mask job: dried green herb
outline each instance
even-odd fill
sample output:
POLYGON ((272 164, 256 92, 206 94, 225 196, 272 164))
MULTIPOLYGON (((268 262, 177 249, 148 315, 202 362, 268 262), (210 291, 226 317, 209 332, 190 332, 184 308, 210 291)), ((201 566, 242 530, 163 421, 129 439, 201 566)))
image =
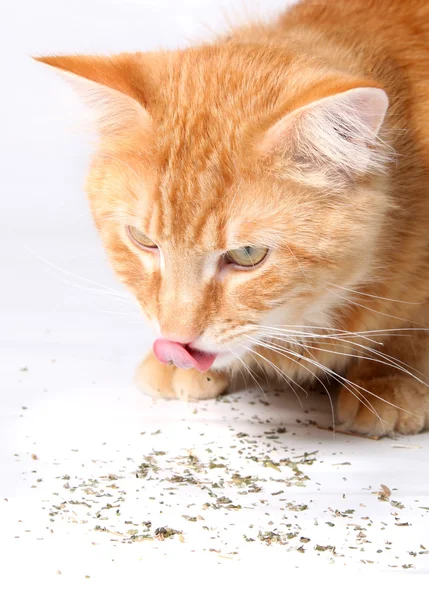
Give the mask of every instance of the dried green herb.
POLYGON ((217 498, 216 503, 219 504, 232 504, 232 501, 228 498, 224 496, 223 497, 217 498))
POLYGON ((242 476, 238 473, 236 473, 232 475, 232 483, 238 487, 243 487, 251 485, 252 481, 252 476, 242 476))
POLYGON ((176 530, 169 527, 159 527, 154 531, 154 535, 157 540, 162 541, 165 539, 170 538, 177 534, 177 535, 181 535, 183 533, 180 531, 176 530))
POLYGON ((295 504, 291 502, 288 502, 285 507, 292 511, 299 511, 297 512, 308 510, 308 505, 304 504, 295 504))
POLYGON ((159 470, 156 460, 151 456, 145 457, 146 462, 142 462, 139 466, 135 476, 138 478, 146 478, 151 470, 155 473, 159 470))
POLYGON ((261 530, 258 534, 258 539, 264 542, 268 545, 270 545, 273 543, 277 543, 281 545, 286 545, 287 542, 281 534, 277 532, 271 531, 261 532, 261 530))
POLYGON ((278 465, 279 465, 279 463, 275 463, 269 459, 267 457, 263 462, 263 466, 266 467, 271 468, 279 472, 281 472, 281 470, 278 465))
POLYGON ((335 552, 335 547, 331 545, 321 546, 323 545, 316 545, 315 548, 315 550, 320 552, 329 550, 335 552))
POLYGON ((209 470, 210 469, 227 468, 227 465, 222 463, 216 463, 214 459, 211 459, 208 466, 209 466, 209 470))
POLYGON ((389 499, 391 495, 391 490, 386 486, 382 484, 381 485, 381 490, 378 492, 376 492, 377 495, 379 500, 382 501, 389 501, 389 499))
POLYGON ((167 480, 173 483, 185 483, 190 484, 197 485, 200 483, 195 478, 189 475, 190 476, 188 476, 175 475, 170 478, 167 480))

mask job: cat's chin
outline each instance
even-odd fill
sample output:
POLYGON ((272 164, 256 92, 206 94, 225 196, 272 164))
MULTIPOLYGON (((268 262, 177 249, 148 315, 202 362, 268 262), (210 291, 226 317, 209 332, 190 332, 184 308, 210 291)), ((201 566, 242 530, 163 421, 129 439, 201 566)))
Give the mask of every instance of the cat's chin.
POLYGON ((213 370, 221 369, 226 368, 231 366, 235 363, 242 363, 243 357, 246 353, 247 355, 247 350, 240 347, 229 350, 227 349, 224 351, 218 352, 215 360, 211 368, 213 370))

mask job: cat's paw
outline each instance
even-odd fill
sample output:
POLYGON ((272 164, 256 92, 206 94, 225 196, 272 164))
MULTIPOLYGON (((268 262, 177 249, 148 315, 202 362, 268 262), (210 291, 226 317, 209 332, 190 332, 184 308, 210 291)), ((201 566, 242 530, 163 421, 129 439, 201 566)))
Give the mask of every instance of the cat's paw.
POLYGON ((209 371, 201 373, 194 369, 185 370, 181 369, 176 369, 172 381, 172 385, 175 396, 183 400, 192 401, 215 398, 226 391, 230 382, 229 377, 223 373, 215 371, 209 371))
POLYGON ((167 365, 159 362, 151 351, 143 360, 138 367, 136 372, 135 381, 138 388, 145 394, 152 397, 166 398, 167 399, 176 397, 172 384, 173 375, 177 369, 173 366, 167 365))
POLYGON ((388 376, 366 380, 354 380, 355 386, 348 385, 350 389, 342 388, 337 403, 336 412, 337 430, 378 437, 398 433, 406 435, 418 433, 429 428, 429 388, 409 377, 388 376))
POLYGON ((141 391, 149 396, 169 399, 176 398, 192 401, 215 398, 225 392, 230 382, 228 376, 221 372, 211 371, 201 373, 194 369, 184 370, 161 363, 154 356, 151 351, 138 367, 136 375, 136 384, 141 391))

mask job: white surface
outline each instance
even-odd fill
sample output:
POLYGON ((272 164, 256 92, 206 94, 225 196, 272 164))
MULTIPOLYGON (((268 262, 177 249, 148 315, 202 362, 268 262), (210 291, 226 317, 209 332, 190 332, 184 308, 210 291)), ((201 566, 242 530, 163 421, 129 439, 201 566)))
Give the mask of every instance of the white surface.
MULTIPOLYGON (((81 187, 89 150, 82 135, 70 135, 79 108, 66 86, 26 59, 28 53, 117 50, 179 44, 187 36, 201 33, 198 22, 220 23, 221 3, 183 2, 91 2, 12 2, 2 10, 3 75, 7 82, 2 91, 2 218, 0 222, 1 316, 0 364, 1 380, 0 519, 3 590, 9 578, 14 587, 4 597, 21 598, 40 589, 50 598, 57 589, 63 598, 79 589, 80 597, 116 597, 112 591, 131 589, 143 593, 156 585, 158 598, 171 585, 176 596, 197 589, 202 596, 221 591, 225 575, 239 582, 239 598, 247 586, 281 589, 300 578, 298 593, 326 590, 331 598, 344 590, 342 582, 358 571, 366 578, 386 573, 389 598, 403 587, 423 586, 419 575, 429 573, 429 541, 429 521, 428 434, 406 439, 374 441, 332 434, 308 424, 309 420, 329 424, 330 410, 325 397, 303 398, 305 414, 293 396, 267 394, 268 406, 261 392, 241 393, 221 401, 192 404, 156 401, 141 396, 132 386, 133 369, 152 339, 133 303, 101 286, 118 289, 96 238, 81 187), (141 535, 150 519, 149 535, 164 525, 183 532, 183 539, 135 541, 126 532, 136 528, 141 535), (300 467, 308 479, 297 485, 292 468, 283 462, 313 451, 314 462, 300 467), (147 478, 136 478, 136 470, 155 450, 167 453, 155 456, 157 472, 150 471, 147 478), (261 490, 242 495, 248 488, 234 485, 234 473, 254 478, 261 490), (403 509, 377 497, 381 483, 392 490, 391 500, 403 504, 403 509), (166 481, 188 469, 198 483, 177 483, 166 481), (279 532, 284 545, 258 539, 267 531, 279 532), (201 469, 194 472, 188 458, 190 450, 201 461, 201 469), (224 496, 243 508, 236 510, 216 501, 224 496), (206 569, 214 577, 196 585, 206 569), (268 432, 286 427, 274 440, 268 432), (335 550, 317 551, 316 546, 335 546, 335 550), (209 469, 210 459, 225 466, 209 469), (292 510, 299 505, 309 506, 303 511, 292 510), (181 515, 198 517, 194 523, 181 515), (115 534, 94 529, 102 526, 115 534)), ((284 2, 269 2, 271 10, 284 2)))

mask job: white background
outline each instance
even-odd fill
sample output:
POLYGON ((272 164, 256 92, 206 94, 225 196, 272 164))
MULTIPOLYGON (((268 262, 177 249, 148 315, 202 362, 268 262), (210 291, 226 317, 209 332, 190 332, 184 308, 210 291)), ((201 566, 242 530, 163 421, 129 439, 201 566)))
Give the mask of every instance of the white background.
POLYGON ((31 61, 30 55, 70 53, 108 53, 182 47, 193 40, 204 39, 225 28, 226 22, 241 22, 249 15, 266 17, 276 13, 288 3, 283 0, 218 0, 214 1, 182 0, 109 0, 2 0, 0 11, 2 92, 0 100, 2 118, 2 189, 7 194, 8 214, 0 223, 1 231, 17 230, 23 233, 51 233, 57 228, 67 235, 87 237, 92 232, 81 190, 87 162, 88 150, 75 124, 81 107, 68 88, 46 68, 31 61))
MULTIPOLYGON (((138 310, 115 281, 96 237, 82 189, 90 152, 89 141, 81 129, 82 107, 64 82, 45 67, 30 60, 32 54, 147 50, 162 47, 175 48, 221 31, 228 19, 239 23, 248 15, 267 17, 285 6, 285 0, 246 1, 148 0, 124 1, 3 0, 0 9, 1 112, 0 327, 1 418, 0 543, 5 551, 4 566, 16 589, 5 597, 24 597, 23 585, 53 594, 56 585, 63 595, 79 584, 93 598, 103 589, 110 598, 112 586, 169 584, 164 572, 196 565, 187 575, 188 589, 198 578, 194 571, 208 566, 236 576, 261 563, 270 572, 269 581, 277 583, 285 568, 290 582, 298 570, 303 574, 335 570, 336 579, 360 569, 366 578, 384 572, 397 591, 399 573, 409 589, 417 573, 428 573, 429 555, 418 554, 421 544, 429 548, 429 512, 419 506, 429 506, 428 435, 397 441, 371 441, 332 435, 304 423, 310 419, 329 424, 329 406, 317 397, 313 414, 303 414, 295 399, 269 395, 270 406, 261 403, 262 395, 245 394, 230 404, 204 402, 196 408, 179 403, 157 402, 140 396, 131 385, 134 367, 150 345, 152 333, 146 329, 138 310), (310 504, 309 512, 288 515, 311 541, 304 555, 296 551, 296 539, 288 546, 268 546, 263 542, 242 542, 252 523, 263 530, 277 528, 283 519, 272 482, 264 484, 265 501, 251 513, 216 511, 206 519, 215 533, 212 541, 192 531, 193 523, 182 519, 190 497, 198 503, 204 494, 182 486, 177 493, 179 506, 171 509, 164 524, 157 508, 149 508, 154 523, 183 529, 185 540, 123 545, 110 542, 108 534, 94 532, 94 517, 61 513, 53 526, 47 517, 47 507, 72 497, 58 478, 68 472, 76 482, 117 470, 123 473, 129 519, 144 521, 148 511, 150 491, 137 503, 133 470, 154 447, 150 434, 162 429, 156 443, 172 457, 173 467, 166 463, 154 480, 182 468, 175 458, 190 449, 204 456, 206 440, 231 470, 263 477, 252 462, 234 453, 238 432, 247 431, 263 449, 265 430, 285 426, 287 432, 275 460, 318 450, 318 461, 304 471, 311 477, 307 488, 286 488, 288 502, 310 504), (399 510, 372 493, 386 484, 405 508, 399 510), (366 542, 353 551, 358 533, 350 524, 365 525, 372 522, 366 542), (353 506, 357 517, 332 517, 332 507, 343 511, 353 506), (335 545, 340 558, 327 551, 316 553, 314 545, 335 545), (411 525, 397 528, 398 519, 411 525), (386 551, 386 541, 394 546, 386 551)), ((289 477, 289 468, 282 468, 268 474, 289 477)), ((111 527, 124 528, 123 516, 111 527)), ((212 587, 207 579, 203 588, 206 596, 212 587)), ((316 582, 306 579, 307 590, 316 582)))

